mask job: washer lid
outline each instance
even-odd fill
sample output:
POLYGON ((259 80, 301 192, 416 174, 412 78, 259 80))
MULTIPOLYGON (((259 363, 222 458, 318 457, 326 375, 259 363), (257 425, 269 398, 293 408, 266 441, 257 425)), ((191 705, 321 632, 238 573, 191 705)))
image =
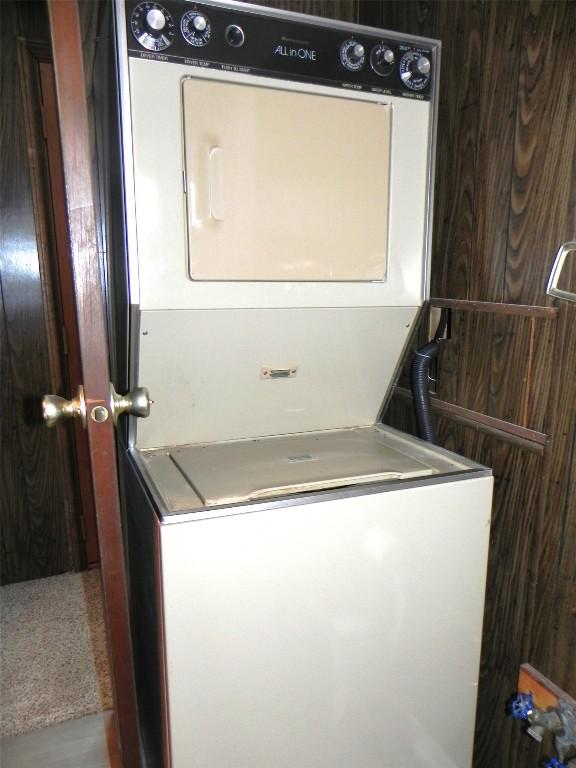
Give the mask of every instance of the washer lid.
POLYGON ((368 428, 297 434, 286 436, 187 446, 174 449, 170 453, 172 459, 207 506, 235 503, 372 482, 420 477, 438 473, 438 469, 397 450, 386 444, 376 429, 368 428))

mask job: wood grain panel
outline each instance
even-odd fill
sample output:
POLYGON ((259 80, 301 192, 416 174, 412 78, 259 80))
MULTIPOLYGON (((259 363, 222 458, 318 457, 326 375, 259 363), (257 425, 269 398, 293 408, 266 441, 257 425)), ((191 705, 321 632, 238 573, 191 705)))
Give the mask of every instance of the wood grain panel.
POLYGON ((337 19, 352 22, 357 22, 358 18, 358 5, 361 0, 259 0, 258 4, 264 6, 275 8, 283 9, 295 12, 337 19))
POLYGON ((521 41, 524 3, 505 1, 485 3, 479 105, 479 126, 477 142, 477 181, 474 205, 475 224, 470 275, 469 298, 487 301, 502 301, 508 236, 513 142, 516 116, 517 78, 519 63, 517 52, 521 41))
POLYGON ((35 162, 33 147, 28 147, 22 100, 23 91, 18 63, 18 38, 45 39, 47 24, 45 6, 41 3, 0 3, 0 25, 2 46, 0 50, 0 206, 2 221, 0 236, 0 275, 3 299, 2 387, 0 391, 0 438, 2 442, 2 476, 3 502, 0 508, 0 522, 3 553, 1 568, 2 583, 40 577, 75 569, 78 565, 78 531, 74 527, 73 512, 67 502, 62 479, 67 457, 62 450, 59 436, 45 428, 40 420, 39 402, 43 394, 50 391, 55 380, 51 366, 50 325, 53 312, 47 302, 49 296, 43 289, 37 240, 46 241, 45 231, 36 228, 29 162, 35 162))
MULTIPOLYGON (((548 414, 556 438, 550 456, 550 485, 547 503, 543 504, 542 529, 552 526, 552 541, 558 540, 559 550, 553 560, 553 552, 548 552, 549 560, 541 556, 538 577, 552 585, 551 572, 553 565, 557 566, 557 580, 549 594, 555 609, 552 618, 553 633, 547 638, 542 632, 540 639, 544 644, 548 638, 551 674, 569 691, 576 693, 576 468, 576 451, 574 436, 576 432, 576 398, 574 394, 574 372, 576 368, 576 305, 558 301, 561 306, 560 322, 557 334, 553 361, 555 365, 555 384, 552 389, 551 408, 548 414), (567 468, 567 478, 565 500, 562 494, 557 467, 567 468), (554 515, 561 508, 562 515, 554 515)), ((570 228, 576 232, 576 156, 574 156, 572 167, 571 214, 570 228)))
MULTIPOLYGON (((550 625, 553 630, 548 638, 549 669, 553 678, 561 681, 568 691, 576 693, 576 567, 576 516, 573 511, 576 505, 576 449, 572 439, 570 466, 567 484, 566 500, 561 514, 553 529, 558 535, 559 548, 555 560, 557 568, 558 578, 554 586, 553 599, 554 611, 550 625)), ((572 421, 572 433, 576 433, 576 422, 572 421)), ((544 616, 542 622, 546 625, 548 617, 544 616)))
POLYGON ((528 303, 545 303, 545 285, 554 255, 560 243, 574 238, 572 213, 573 201, 573 161, 576 144, 575 80, 566 71, 566 63, 573 59, 576 36, 576 2, 526 3, 522 45, 514 152, 514 164, 512 186, 512 208, 506 269, 505 301, 528 303))
POLYGON ((486 413, 488 408, 488 397, 490 377, 490 361, 493 343, 494 316, 483 313, 466 313, 462 318, 456 403, 470 409, 486 413))
MULTIPOLYGON (((38 104, 43 115, 40 124, 33 126, 32 132, 36 134, 35 141, 38 145, 37 153, 42 156, 48 167, 50 198, 50 222, 52 226, 51 262, 54 286, 52 295, 58 297, 58 321, 66 335, 66 369, 61 376, 61 381, 53 384, 51 391, 70 398, 74 396, 82 382, 82 377, 72 271, 68 251, 68 234, 65 204, 65 195, 53 73, 49 48, 39 59, 31 56, 34 67, 39 73, 42 97, 38 104)), ((69 429, 73 431, 75 462, 75 474, 77 478, 79 506, 82 510, 87 564, 94 566, 99 562, 99 555, 87 435, 81 424, 76 420, 69 429)), ((68 430, 57 429, 57 434, 61 438, 68 430)))
POLYGON ((359 20, 361 24, 417 35, 434 38, 438 27, 437 14, 439 4, 430 0, 413 0, 409 2, 402 0, 388 0, 384 3, 370 0, 360 0, 359 7, 359 20))
POLYGON ((571 612, 574 605, 574 560, 570 560, 576 546, 576 493, 574 471, 576 452, 576 398, 574 394, 574 372, 576 365, 576 309, 575 305, 563 304, 561 312, 554 353, 555 361, 552 392, 547 416, 553 440, 550 449, 549 472, 543 478, 545 501, 540 512, 540 537, 533 556, 538 566, 537 574, 538 590, 535 600, 538 619, 534 626, 529 660, 569 692, 576 691, 574 646, 572 639, 574 629, 571 612))
POLYGON ((473 241, 477 146, 479 123, 479 105, 482 29, 483 21, 482 4, 477 2, 442 3, 438 10, 438 26, 451 41, 449 46, 443 46, 440 88, 440 110, 438 132, 433 250, 434 268, 432 275, 432 294, 457 298, 468 298, 469 294, 473 241))
POLYGON ((552 360, 555 321, 546 321, 534 318, 498 316, 494 318, 494 340, 490 362, 490 388, 487 414, 537 430, 543 430, 545 414, 547 410, 550 380, 549 373, 552 360))
POLYGON ((450 340, 441 344, 439 353, 437 393, 439 398, 471 410, 483 412, 487 412, 490 369, 489 363, 491 355, 494 317, 487 313, 461 312, 453 311, 452 316, 450 340))
MULTIPOLYGON (((542 298, 552 258, 560 242, 573 238, 576 232, 574 214, 576 184, 574 102, 576 90, 572 77, 565 73, 564 64, 572 56, 576 39, 576 3, 531 4, 526 13, 519 87, 513 190, 513 215, 511 222, 506 284, 508 296, 524 300, 524 296, 542 298)), ((570 611, 574 596, 574 564, 572 558, 576 539, 572 464, 575 450, 573 436, 576 423, 576 410, 573 393, 573 372, 576 364, 575 315, 573 306, 560 302, 561 314, 553 357, 552 394, 545 418, 551 423, 552 442, 547 472, 542 479, 544 495, 540 510, 538 542, 532 558, 539 565, 536 576, 538 588, 532 599, 533 610, 537 617, 533 624, 528 659, 569 691, 576 684, 573 636, 574 628, 570 611)))
POLYGON ((459 404, 457 395, 459 384, 459 367, 461 348, 461 342, 464 337, 464 328, 466 313, 458 312, 451 312, 450 333, 450 340, 441 344, 437 360, 437 381, 436 390, 438 397, 448 402, 459 404))

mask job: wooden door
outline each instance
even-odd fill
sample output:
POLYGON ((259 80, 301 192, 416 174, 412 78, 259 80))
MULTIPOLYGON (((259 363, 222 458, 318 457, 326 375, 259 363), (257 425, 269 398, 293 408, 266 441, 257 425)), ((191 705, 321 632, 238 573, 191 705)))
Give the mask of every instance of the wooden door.
POLYGON ((133 665, 127 595, 125 559, 120 518, 119 495, 113 420, 109 411, 109 360, 96 227, 94 190, 96 186, 92 173, 87 106, 78 6, 76 1, 51 0, 48 4, 63 164, 69 246, 74 286, 82 376, 86 408, 86 422, 99 540, 102 583, 110 652, 117 731, 124 768, 135 768, 140 764, 133 665))
POLYGON ((46 10, 42 4, 27 2, 0 2, 0 70, 3 76, 0 91, 0 165, 0 382, 0 437, 2 448, 0 479, 0 583, 5 584, 77 570, 85 566, 79 510, 80 495, 76 490, 71 429, 49 432, 42 425, 37 405, 43 393, 53 388, 66 392, 66 368, 61 315, 56 299, 58 279, 53 267, 54 241, 51 223, 49 184, 42 127, 42 95, 37 62, 49 59, 46 10))

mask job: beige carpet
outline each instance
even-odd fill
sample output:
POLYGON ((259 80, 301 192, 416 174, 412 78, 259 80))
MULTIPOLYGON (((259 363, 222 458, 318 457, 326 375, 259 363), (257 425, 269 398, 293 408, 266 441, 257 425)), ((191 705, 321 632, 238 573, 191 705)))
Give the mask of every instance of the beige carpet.
POLYGON ((100 575, 97 570, 78 574, 70 574, 0 587, 0 736, 10 736, 111 708, 112 702, 100 588, 100 575))

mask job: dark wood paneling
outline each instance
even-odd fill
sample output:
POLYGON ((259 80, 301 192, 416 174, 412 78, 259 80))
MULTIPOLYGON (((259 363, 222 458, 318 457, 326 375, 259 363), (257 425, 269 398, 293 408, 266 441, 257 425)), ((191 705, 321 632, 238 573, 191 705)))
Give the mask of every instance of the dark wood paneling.
POLYGON ((60 435, 45 428, 40 420, 39 399, 60 383, 57 340, 51 336, 55 328, 55 309, 45 283, 50 275, 40 257, 39 244, 44 254, 48 243, 46 226, 38 218, 41 164, 34 146, 29 143, 30 135, 24 117, 24 85, 18 56, 19 38, 41 40, 47 37, 47 20, 44 4, 27 2, 0 2, 1 49, 0 54, 0 204, 2 223, 0 230, 0 280, 2 289, 3 311, 0 317, 3 339, 1 351, 3 375, 0 393, 0 437, 2 445, 0 522, 2 546, 1 579, 3 583, 45 576, 76 569, 80 560, 77 518, 65 490, 64 475, 69 473, 68 460, 60 435), (35 174, 34 194, 31 173, 35 174))
POLYGON ((574 589, 575 561, 570 559, 576 546, 576 489, 574 476, 576 420, 576 401, 574 381, 576 366, 576 306, 564 305, 561 312, 554 352, 553 366, 550 373, 552 391, 550 399, 550 407, 546 416, 553 439, 550 447, 549 471, 543 479, 544 494, 541 512, 539 541, 532 557, 537 564, 537 593, 534 598, 537 617, 532 634, 529 661, 534 660, 534 664, 570 692, 576 692, 576 659, 573 638, 575 629, 572 612, 576 594, 574 589))
MULTIPOLYGON (((41 113, 40 125, 33 125, 30 132, 36 134, 37 154, 41 156, 47 167, 50 202, 50 213, 45 217, 50 219, 51 229, 51 261, 53 268, 53 284, 49 293, 57 305, 58 325, 64 329, 66 344, 66 364, 59 383, 54 383, 51 390, 69 398, 74 396, 82 382, 82 376, 75 309, 73 280, 68 251, 68 238, 65 205, 65 195, 53 73, 50 48, 46 46, 42 53, 29 54, 31 66, 39 76, 41 113)), ((83 516, 86 562, 89 567, 98 565, 99 555, 87 435, 81 424, 76 421, 65 430, 56 430, 59 438, 66 432, 73 432, 73 445, 68 450, 74 450, 75 470, 77 481, 77 505, 83 516)), ((44 284, 48 282, 45 275, 44 284)))
POLYGON ((576 2, 560 2, 526 3, 520 60, 512 187, 512 207, 506 269, 505 301, 525 303, 545 303, 545 285, 554 255, 560 243, 573 238, 573 160, 576 143, 576 111, 574 107, 575 87, 573 75, 567 70, 566 63, 573 59, 576 36, 576 2))
POLYGON ((441 77, 447 86, 441 90, 441 117, 439 121, 439 140, 437 160, 436 219, 433 252, 435 267, 432 278, 433 292, 437 295, 447 295, 457 298, 470 298, 470 277, 473 255, 474 202, 476 193, 476 169, 479 120, 480 77, 483 27, 482 5, 478 2, 443 4, 438 15, 439 23, 450 28, 452 45, 443 47, 441 77))
POLYGON ((269 7, 288 10, 295 12, 302 13, 331 18, 352 22, 356 22, 358 18, 358 4, 360 0, 259 0, 258 4, 269 7))
POLYGON ((503 0, 505 2, 490 2, 484 5, 484 27, 481 56, 482 60, 480 82, 479 124, 477 146, 476 194, 474 204, 474 228, 468 297, 485 301, 503 301, 504 279, 508 238, 511 179, 510 169, 512 164, 519 62, 517 53, 522 34, 523 2, 503 0))
MULTIPOLYGON (((491 343, 494 332, 494 317, 486 313, 466 313, 462 318, 460 329, 461 337, 459 342, 458 377, 457 375, 456 403, 470 409, 485 413, 488 413, 488 402, 490 378, 490 361, 491 343)), ((442 396, 440 380, 438 386, 439 396, 442 396)))

